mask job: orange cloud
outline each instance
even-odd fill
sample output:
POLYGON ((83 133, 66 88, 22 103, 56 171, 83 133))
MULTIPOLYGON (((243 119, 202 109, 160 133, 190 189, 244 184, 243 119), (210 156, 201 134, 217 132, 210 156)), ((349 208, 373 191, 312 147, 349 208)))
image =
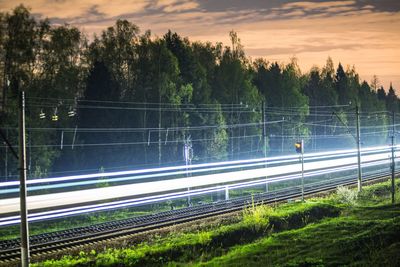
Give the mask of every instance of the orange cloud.
POLYGON ((339 7, 352 5, 356 4, 356 1, 331 1, 317 2, 306 1, 302 2, 293 2, 282 5, 282 9, 301 8, 309 11, 317 9, 322 9, 335 7, 339 7))
MULTIPOLYGON (((56 1, 44 0, 35 0, 33 1, 21 1, 19 2, 31 8, 33 13, 38 13, 48 17, 66 19, 70 19, 87 15, 93 9, 97 11, 101 14, 107 17, 111 17, 127 13, 142 12, 148 3, 148 0, 137 0, 133 1, 117 0, 75 0, 56 1)), ((0 10, 5 11, 9 11, 16 7, 16 3, 12 1, 5 2, 0 2, 0 10)))
POLYGON ((163 9, 163 11, 168 12, 179 12, 196 9, 197 7, 198 9, 199 5, 197 2, 193 1, 188 1, 168 0, 162 0, 157 2, 157 7, 159 7, 163 9))

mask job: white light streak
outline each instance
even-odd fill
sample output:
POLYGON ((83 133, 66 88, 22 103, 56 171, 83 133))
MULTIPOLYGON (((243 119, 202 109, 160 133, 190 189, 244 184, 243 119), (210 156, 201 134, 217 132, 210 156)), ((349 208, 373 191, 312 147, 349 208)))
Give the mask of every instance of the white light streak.
MULTIPOLYGON (((40 212, 29 215, 28 221, 31 222, 49 219, 53 219, 63 217, 77 215, 90 212, 95 212, 120 208, 124 208, 147 204, 190 196, 202 195, 225 190, 227 186, 225 185, 188 191, 177 193, 165 194, 135 199, 131 200, 117 201, 104 204, 91 205, 79 207, 75 207, 66 209, 61 209, 53 211, 40 212)), ((229 190, 261 185, 265 184, 266 182, 271 183, 289 180, 297 179, 301 177, 299 173, 278 178, 270 179, 266 180, 262 179, 255 181, 227 185, 229 190)), ((354 169, 358 166, 356 164, 351 166, 341 167, 332 169, 312 172, 305 174, 305 178, 325 174, 354 169)), ((20 216, 8 216, 10 217, 0 218, 0 226, 6 226, 20 223, 20 216)), ((369 167, 383 164, 380 162, 373 162, 365 164, 365 167, 369 167)), ((340 180, 339 178, 334 180, 340 180)))
MULTIPOLYGON (((299 178, 301 165, 298 161, 298 155, 276 157, 193 165, 191 173, 196 175, 189 177, 164 179, 157 181, 142 181, 133 184, 119 185, 102 188, 89 189, 58 193, 29 196, 27 201, 29 210, 54 209, 50 211, 30 213, 30 220, 39 220, 83 213, 151 203, 168 199, 179 198, 191 195, 205 194, 222 190, 227 187, 233 189, 299 178), (86 205, 98 201, 110 200, 119 198, 131 198, 128 200, 107 202, 109 203, 86 205), (66 206, 76 206, 66 209, 61 207, 66 206), (267 162, 268 168, 258 168, 264 166, 267 162), (216 171, 226 171, 218 173, 209 173, 216 171), (188 186, 192 189, 187 191, 188 186)), ((305 154, 306 161, 304 167, 306 177, 349 170, 357 168, 356 149, 305 154)), ((185 166, 168 167, 122 172, 104 173, 81 176, 76 176, 31 180, 31 185, 45 181, 59 182, 102 177, 141 174, 136 176, 112 178, 108 181, 121 181, 117 179, 138 179, 174 176, 186 173, 185 166)), ((382 147, 367 148, 362 151, 362 167, 376 166, 390 163, 391 147, 381 146, 382 147)), ((0 216, 19 211, 19 198, 0 199, 0 216)), ((19 216, 0 217, 0 226, 18 222, 19 216)))

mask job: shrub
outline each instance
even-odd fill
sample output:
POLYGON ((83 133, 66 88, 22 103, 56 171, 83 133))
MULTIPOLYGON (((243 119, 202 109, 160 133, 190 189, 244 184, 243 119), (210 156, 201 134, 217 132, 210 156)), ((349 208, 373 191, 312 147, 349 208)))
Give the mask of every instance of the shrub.
POLYGON ((252 201, 252 205, 244 210, 243 213, 243 222, 248 225, 254 225, 255 230, 259 230, 261 228, 268 226, 269 222, 269 216, 273 213, 273 209, 270 206, 266 205, 255 205, 254 201, 252 201))
POLYGON ((355 205, 356 203, 357 198, 358 194, 355 190, 352 190, 346 187, 340 186, 337 187, 336 197, 336 201, 337 201, 340 203, 345 204, 351 206, 355 205))

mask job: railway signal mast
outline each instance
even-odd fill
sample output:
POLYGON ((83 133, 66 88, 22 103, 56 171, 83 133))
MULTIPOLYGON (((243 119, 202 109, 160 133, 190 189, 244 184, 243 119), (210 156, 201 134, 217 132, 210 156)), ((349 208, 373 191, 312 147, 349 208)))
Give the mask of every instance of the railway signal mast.
POLYGON ((302 194, 302 202, 304 202, 304 141, 303 139, 300 141, 295 143, 295 148, 297 153, 301 154, 301 165, 302 169, 301 176, 302 174, 301 180, 302 188, 301 186, 302 194))

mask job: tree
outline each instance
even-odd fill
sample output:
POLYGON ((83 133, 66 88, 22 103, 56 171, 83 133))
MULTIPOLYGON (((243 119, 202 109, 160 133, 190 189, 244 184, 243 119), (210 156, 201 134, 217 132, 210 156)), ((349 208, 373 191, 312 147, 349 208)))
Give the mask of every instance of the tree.
MULTIPOLYGON (((251 143, 255 140, 239 138, 243 135, 244 128, 240 127, 233 127, 234 124, 240 125, 243 121, 250 122, 260 122, 260 113, 245 112, 241 113, 241 109, 250 107, 260 109, 262 99, 257 89, 252 83, 252 78, 250 68, 243 56, 244 54, 240 41, 235 33, 231 32, 230 35, 232 42, 232 48, 226 46, 223 52, 219 63, 215 69, 215 78, 212 90, 212 96, 220 103, 231 107, 227 112, 225 119, 229 125, 232 125, 230 129, 229 138, 230 156, 233 157, 235 153, 237 158, 242 151, 242 147, 251 147, 251 143)), ((251 127, 245 130, 247 134, 253 133, 253 135, 260 132, 259 127, 251 127)))
POLYGON ((4 19, 5 29, 3 29, 4 36, 2 36, 4 50, 3 67, 4 65, 3 80, 4 84, 3 91, 3 108, 6 108, 8 98, 11 97, 15 98, 19 90, 28 90, 33 79, 35 62, 39 50, 40 38, 39 33, 45 30, 48 26, 48 22, 44 21, 39 23, 31 16, 29 10, 22 5, 18 5, 13 11, 12 14, 6 14, 4 19))
MULTIPOLYGON (((15 7, 11 14, 7 13, 2 17, 1 34, 1 38, 2 55, 1 59, 3 88, 2 99, 3 116, 0 122, 0 127, 16 127, 17 105, 17 96, 20 91, 25 91, 28 98, 43 95, 43 91, 40 85, 43 62, 42 56, 45 48, 45 41, 49 34, 50 26, 48 20, 37 21, 23 5, 15 7)), ((52 166, 59 153, 55 148, 51 147, 52 143, 56 140, 56 134, 47 132, 45 133, 27 131, 29 163, 29 169, 28 176, 40 172, 40 176, 46 175, 52 166)), ((38 116, 34 116, 39 113, 41 100, 32 107, 27 103, 29 114, 33 114, 33 116, 27 116, 27 127, 36 127, 45 125, 46 123, 39 121, 38 116)), ((17 143, 16 138, 13 143, 17 143)), ((15 138, 10 137, 12 141, 15 138)), ((17 164, 11 161, 11 164, 17 164)))
POLYGON ((321 77, 321 87, 319 97, 318 105, 323 105, 330 106, 337 105, 338 103, 338 95, 336 91, 335 90, 334 77, 335 73, 332 58, 328 57, 326 64, 322 70, 321 77))
POLYGON ((399 110, 399 101, 397 96, 392 86, 392 83, 390 83, 390 85, 386 98, 386 106, 388 111, 397 113, 399 110))
MULTIPOLYGON (((111 110, 102 108, 104 101, 114 101, 119 99, 119 90, 118 86, 113 80, 110 71, 102 61, 96 61, 89 73, 86 89, 84 93, 83 99, 78 102, 78 125, 79 129, 84 128, 107 128, 118 127, 118 114, 111 110)), ((116 133, 107 134, 94 132, 84 132, 78 136, 86 147, 80 147, 76 154, 81 156, 82 158, 80 167, 91 168, 109 167, 116 163, 120 158, 118 153, 110 153, 118 148, 114 148, 110 151, 99 150, 99 147, 92 148, 89 144, 107 144, 119 139, 116 133)))
POLYGON ((303 126, 302 124, 309 113, 309 100, 306 96, 301 93, 302 83, 300 70, 295 59, 292 59, 291 63, 287 65, 284 69, 282 74, 283 78, 282 88, 284 93, 283 92, 283 97, 285 100, 285 105, 288 107, 297 107, 297 112, 290 117, 291 122, 295 126, 288 132, 293 135, 308 136, 308 128, 303 126))
POLYGON ((382 85, 377 91, 377 98, 382 101, 386 101, 386 93, 382 85))
POLYGON ((388 118, 384 112, 386 109, 385 101, 382 101, 377 98, 377 94, 375 90, 369 86, 367 82, 363 81, 360 87, 359 92, 359 97, 361 104, 361 113, 363 114, 361 117, 361 125, 366 129, 362 134, 363 141, 364 145, 382 145, 386 143, 387 137, 388 122, 388 118), (375 130, 379 128, 379 131, 375 130))
POLYGON ((295 59, 293 59, 290 64, 281 67, 277 62, 270 64, 262 60, 256 61, 255 68, 255 75, 254 79, 259 91, 264 93, 264 97, 268 108, 274 108, 275 112, 268 112, 267 121, 278 121, 283 119, 286 121, 279 124, 272 124, 268 129, 271 137, 270 142, 270 146, 271 150, 282 153, 286 149, 291 148, 291 143, 297 136, 308 137, 308 129, 303 124, 309 111, 308 106, 308 97, 302 93, 303 81, 299 68, 295 59), (284 140, 287 135, 291 136, 290 140, 284 140), (288 109, 293 109, 293 112, 284 111, 288 109))
MULTIPOLYGON (((86 50, 86 39, 83 35, 77 28, 66 25, 64 26, 50 27, 40 32, 41 40, 35 65, 36 73, 28 96, 37 98, 36 102, 38 106, 30 109, 36 118, 43 112, 47 115, 47 119, 35 120, 31 121, 34 127, 64 128, 75 127, 77 121, 67 112, 75 112, 76 107, 76 103, 75 99, 82 95, 85 87, 85 81, 88 69, 84 57, 86 50), (60 119, 57 121, 51 121, 49 117, 56 114, 60 119)), ((68 133, 58 129, 51 133, 42 133, 32 132, 32 140, 36 143, 45 144, 52 140, 54 146, 62 143, 71 144, 73 140, 73 134, 68 133)), ((52 148, 57 156, 51 161, 52 169, 66 168, 66 162, 70 163, 74 162, 74 154, 69 150, 59 146, 55 146, 50 149, 45 147, 38 149, 37 162, 43 161, 41 158, 44 153, 39 149, 47 149, 49 154, 52 148)), ((45 170, 42 165, 35 164, 38 166, 45 170)), ((69 167, 73 168, 72 163, 69 167)))
POLYGON ((127 99, 132 99, 133 95, 135 94, 133 86, 134 82, 137 77, 135 71, 134 65, 135 67, 136 54, 135 50, 137 45, 138 39, 139 28, 135 25, 126 20, 118 19, 113 27, 110 27, 103 31, 100 38, 96 37, 90 46, 89 57, 90 55, 90 61, 94 62, 98 60, 102 61, 108 68, 114 80, 118 83, 120 90, 120 97, 127 99))
POLYGON ((371 89, 376 92, 378 89, 379 88, 380 82, 377 76, 375 75, 373 75, 373 77, 371 81, 371 89))
POLYGON ((77 28, 68 26, 60 26, 51 29, 48 34, 50 41, 45 41, 43 52, 41 56, 42 63, 41 80, 40 88, 37 90, 46 90, 47 97, 54 97, 56 98, 61 95, 65 98, 73 98, 79 95, 81 95, 84 88, 84 78, 87 73, 86 63, 83 56, 86 48, 86 40, 77 28))
POLYGON ((227 156, 228 135, 225 126, 226 126, 225 119, 221 111, 221 107, 219 105, 217 108, 217 112, 210 114, 210 118, 206 121, 212 125, 216 125, 216 128, 209 134, 204 135, 205 139, 209 139, 210 140, 204 150, 204 155, 203 155, 206 159, 225 160, 227 156))
POLYGON ((338 96, 338 101, 340 105, 343 105, 348 104, 350 99, 349 98, 348 89, 347 87, 348 83, 346 74, 341 64, 342 63, 339 63, 336 74, 335 79, 336 89, 338 96))

